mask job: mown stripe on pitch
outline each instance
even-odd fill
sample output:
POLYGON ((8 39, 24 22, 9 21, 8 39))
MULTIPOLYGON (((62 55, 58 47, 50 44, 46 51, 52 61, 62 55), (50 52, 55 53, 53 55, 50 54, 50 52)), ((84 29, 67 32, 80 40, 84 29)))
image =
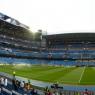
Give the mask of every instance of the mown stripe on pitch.
POLYGON ((53 81, 54 82, 58 79, 63 76, 67 73, 72 71, 73 69, 77 69, 75 68, 71 68, 73 67, 69 68, 65 68, 59 71, 53 72, 49 74, 49 73, 44 75, 40 77, 37 77, 41 80, 48 81, 53 81))
POLYGON ((81 84, 86 85, 95 85, 95 70, 91 67, 86 67, 84 74, 81 81, 81 84))
POLYGON ((46 67, 48 68, 44 67, 40 67, 40 69, 31 68, 32 70, 27 69, 24 73, 24 70, 23 72, 21 71, 23 75, 24 76, 28 76, 28 74, 31 78, 35 78, 39 76, 40 75, 42 75, 42 73, 48 70, 52 70, 56 68, 57 67, 50 68, 46 67))
POLYGON ((40 74, 36 77, 41 77, 46 76, 50 74, 58 72, 64 70, 66 68, 55 68, 53 69, 41 72, 37 73, 40 74))
POLYGON ((70 72, 69 72, 62 77, 58 79, 60 82, 65 83, 69 82, 70 83, 77 83, 78 84, 79 79, 81 75, 83 68, 78 67, 78 68, 75 69, 70 72))

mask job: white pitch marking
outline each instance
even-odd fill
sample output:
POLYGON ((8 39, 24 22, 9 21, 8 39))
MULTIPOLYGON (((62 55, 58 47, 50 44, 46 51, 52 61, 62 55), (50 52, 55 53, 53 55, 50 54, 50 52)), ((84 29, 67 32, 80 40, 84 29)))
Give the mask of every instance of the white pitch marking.
POLYGON ((83 71, 80 77, 79 82, 79 84, 82 78, 86 67, 84 67, 83 71))

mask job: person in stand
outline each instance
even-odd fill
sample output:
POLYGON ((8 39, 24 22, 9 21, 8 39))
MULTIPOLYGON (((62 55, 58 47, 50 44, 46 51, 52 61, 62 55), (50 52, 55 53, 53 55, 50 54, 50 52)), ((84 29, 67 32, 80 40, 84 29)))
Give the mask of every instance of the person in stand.
POLYGON ((3 92, 3 88, 1 86, 0 91, 0 95, 4 95, 3 92))
POLYGON ((1 82, 1 87, 5 86, 4 85, 4 78, 2 76, 0 80, 1 82))
POLYGON ((84 90, 83 95, 91 95, 89 91, 87 90, 89 89, 85 89, 85 92, 84 90))
POLYGON ((55 84, 53 85, 55 85, 55 89, 58 89, 58 82, 55 84))
POLYGON ((16 81, 14 78, 12 81, 12 88, 13 90, 17 90, 16 81))
POLYGON ((52 94, 50 90, 48 90, 47 95, 52 95, 52 94))
POLYGON ((38 93, 36 89, 32 88, 30 92, 31 95, 38 95, 38 93))
POLYGON ((25 86, 25 82, 23 81, 21 81, 20 84, 20 88, 23 90, 25 86))
POLYGON ((4 80, 4 86, 7 87, 8 82, 6 77, 4 80))
POLYGON ((48 89, 49 91, 48 87, 48 85, 44 90, 45 95, 49 94, 48 93, 48 89))
POLYGON ((17 79, 15 83, 16 87, 17 92, 18 91, 20 86, 20 83, 17 79))

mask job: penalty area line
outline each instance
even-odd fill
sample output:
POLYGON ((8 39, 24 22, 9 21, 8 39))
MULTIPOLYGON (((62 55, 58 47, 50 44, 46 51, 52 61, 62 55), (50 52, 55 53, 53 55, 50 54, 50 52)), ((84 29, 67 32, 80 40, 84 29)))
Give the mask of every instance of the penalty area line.
POLYGON ((85 66, 80 77, 79 82, 79 84, 82 78, 86 67, 85 66))

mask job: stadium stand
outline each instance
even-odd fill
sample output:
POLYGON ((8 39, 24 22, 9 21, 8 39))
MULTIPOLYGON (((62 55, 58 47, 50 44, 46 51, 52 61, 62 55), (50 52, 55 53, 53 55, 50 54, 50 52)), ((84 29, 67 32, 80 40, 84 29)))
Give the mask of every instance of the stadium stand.
MULTIPOLYGON (((32 33, 30 33, 29 27, 12 18, 1 13, 0 14, 0 63, 15 64, 44 64, 54 65, 73 66, 95 66, 95 34, 93 33, 86 33, 86 37, 85 38, 85 33, 81 33, 77 34, 77 33, 66 34, 48 35, 44 35, 41 40, 42 33, 38 32, 34 38, 32 33), (42 47, 43 41, 44 38, 46 41, 46 46, 42 47)), ((23 92, 20 88, 19 90, 21 91, 13 91, 12 86, 12 83, 8 84, 8 88, 7 88, 5 87, 1 87, 1 93, 4 93, 1 95, 22 95, 23 92), (11 86, 11 89, 8 89, 10 88, 11 86), (14 94, 11 93, 13 92, 14 94)), ((83 93, 79 91, 63 91, 65 90, 60 91, 60 94, 57 94, 58 95, 85 95, 86 91, 88 94, 87 89, 86 89, 84 93, 83 93), (62 94, 63 93, 65 94, 62 94)), ((47 90, 43 91, 39 91, 38 89, 38 93, 40 92, 44 94, 45 91, 45 95, 56 95, 56 94, 50 94, 51 91, 47 90)), ((35 92, 33 88, 32 91, 33 89, 32 93, 31 91, 26 95, 42 95, 40 94, 33 94, 34 92, 35 92), (31 92, 32 94, 30 94, 30 92, 31 92)), ((89 95, 94 95, 95 93, 95 92, 91 93, 86 95, 89 95)), ((54 91, 54 93, 59 93, 58 91, 54 91)), ((12 81, 11 79, 11 83, 12 81)), ((26 93, 25 91, 24 93, 26 93)), ((8 78, 9 80, 9 77, 8 78)))

